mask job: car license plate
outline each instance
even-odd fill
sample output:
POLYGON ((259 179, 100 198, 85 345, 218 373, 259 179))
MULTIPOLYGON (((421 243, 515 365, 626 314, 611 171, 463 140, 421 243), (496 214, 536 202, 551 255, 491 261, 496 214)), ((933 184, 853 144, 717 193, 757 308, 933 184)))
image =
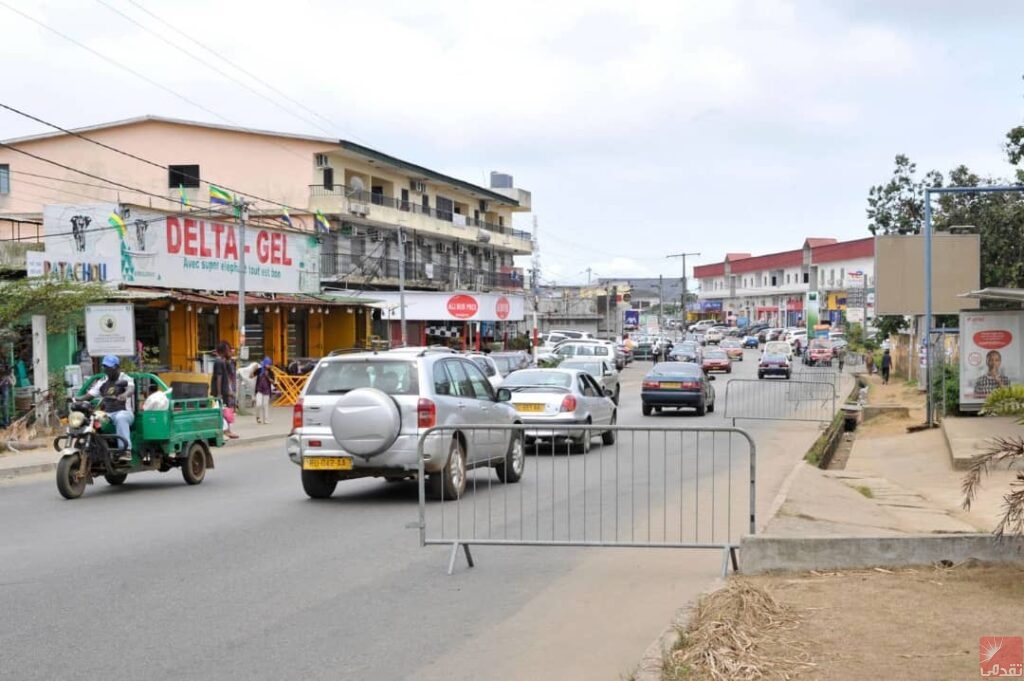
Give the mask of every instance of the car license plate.
POLYGON ((304 457, 302 468, 305 470, 342 470, 340 471, 352 470, 353 466, 353 460, 349 457, 336 457, 314 456, 312 457, 304 457))
POLYGON ((663 389, 680 389, 682 386, 682 384, 678 382, 662 382, 659 386, 663 389))
POLYGON ((544 412, 544 404, 528 403, 521 403, 515 405, 516 410, 520 412, 544 412))

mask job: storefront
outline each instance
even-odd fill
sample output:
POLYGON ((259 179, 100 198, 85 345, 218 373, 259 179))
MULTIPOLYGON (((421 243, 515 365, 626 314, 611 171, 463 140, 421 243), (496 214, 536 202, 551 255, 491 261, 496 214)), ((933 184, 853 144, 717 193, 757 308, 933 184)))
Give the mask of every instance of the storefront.
MULTIPOLYGON (((507 295, 502 293, 405 291, 407 345, 447 345, 461 349, 478 349, 499 344, 506 348, 509 341, 517 335, 519 324, 524 321, 525 297, 521 295, 507 295)), ((394 345, 401 343, 401 293, 391 291, 369 291, 364 293, 356 293, 356 297, 371 296, 379 300, 372 304, 378 311, 379 322, 375 327, 378 336, 394 345)), ((327 292, 324 296, 335 295, 327 292)))
POLYGON ((246 228, 243 242, 231 217, 211 212, 179 214, 160 213, 144 207, 113 204, 47 205, 44 214, 45 252, 29 254, 28 275, 58 274, 77 281, 101 281, 117 287, 111 296, 134 303, 138 358, 148 366, 175 371, 201 371, 204 356, 222 339, 237 346, 240 335, 238 302, 243 258, 246 312, 244 323, 246 345, 237 352, 241 359, 259 360, 268 355, 280 366, 296 358, 317 358, 336 348, 364 345, 370 333, 372 300, 319 295, 320 244, 315 236, 257 224, 246 228))

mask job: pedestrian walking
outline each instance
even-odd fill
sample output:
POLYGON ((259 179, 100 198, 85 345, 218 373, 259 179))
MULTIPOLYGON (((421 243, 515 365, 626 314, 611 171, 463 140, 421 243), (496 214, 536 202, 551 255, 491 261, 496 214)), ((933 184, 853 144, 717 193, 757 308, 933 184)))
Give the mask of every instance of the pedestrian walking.
POLYGON ((273 390, 273 382, 271 374, 272 361, 270 357, 265 357, 257 370, 255 381, 255 404, 257 413, 256 418, 257 424, 267 424, 270 422, 269 415, 270 401, 273 390))
POLYGON ((233 358, 231 345, 226 341, 221 340, 217 346, 210 391, 211 396, 220 400, 223 410, 224 432, 225 437, 235 439, 239 437, 232 429, 235 418, 237 375, 235 362, 233 358))
POLYGON ((865 366, 867 370, 869 375, 874 375, 875 366, 873 354, 869 351, 865 353, 865 366))
POLYGON ((889 349, 885 349, 881 361, 881 372, 883 385, 888 383, 892 364, 892 358, 889 349))

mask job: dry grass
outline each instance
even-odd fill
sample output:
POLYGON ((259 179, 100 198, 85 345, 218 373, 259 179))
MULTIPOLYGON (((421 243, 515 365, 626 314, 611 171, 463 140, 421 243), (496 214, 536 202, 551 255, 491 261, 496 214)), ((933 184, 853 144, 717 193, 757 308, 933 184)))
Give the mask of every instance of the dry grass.
POLYGON ((970 561, 957 566, 788 573, 733 578, 717 599, 713 593, 699 606, 679 648, 667 662, 663 678, 667 681, 714 679, 772 679, 805 678, 817 681, 842 681, 853 679, 945 680, 979 678, 979 638, 983 636, 1014 636, 1024 634, 1024 567, 1017 565, 987 565, 970 561))
POLYGON ((696 607, 689 627, 681 635, 681 643, 666 662, 664 677, 666 681, 707 679, 717 681, 729 679, 790 679, 796 671, 810 666, 803 642, 789 640, 788 633, 792 631, 797 622, 791 608, 781 605, 763 588, 743 580, 732 580, 725 587, 702 598, 696 607), (790 651, 784 656, 765 653, 767 647, 782 644, 790 651))

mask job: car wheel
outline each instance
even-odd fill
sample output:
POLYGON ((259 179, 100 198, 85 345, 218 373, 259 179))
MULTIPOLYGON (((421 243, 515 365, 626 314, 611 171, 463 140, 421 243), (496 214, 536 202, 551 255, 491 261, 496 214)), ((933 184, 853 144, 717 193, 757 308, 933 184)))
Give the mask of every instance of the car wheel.
POLYGON ((523 432, 516 430, 511 432, 511 438, 505 458, 503 462, 495 466, 495 471, 500 481, 507 483, 515 483, 520 481, 525 468, 525 448, 523 432))
MULTIPOLYGON (((592 442, 592 433, 589 429, 582 432, 581 438, 575 443, 582 454, 587 454, 591 450, 592 442)), ((590 421, 588 421, 586 425, 590 425, 590 421)))
POLYGON ((301 470, 301 480, 304 492, 312 499, 327 499, 332 495, 336 487, 338 480, 337 474, 331 471, 317 471, 301 470))
POLYGON ((791 372, 787 372, 787 373, 785 376, 785 377, 787 380, 791 379, 791 372))
POLYGON ((616 387, 615 393, 613 397, 613 402, 617 405, 619 404, 620 392, 620 388, 621 387, 617 386, 616 387))
POLYGON ((652 407, 650 405, 644 404, 642 406, 642 415, 647 416, 651 415, 652 411, 652 407))
POLYGON ((758 379, 764 379, 764 374, 759 372, 758 375, 758 379))
POLYGON ((696 415, 701 416, 705 415, 706 411, 706 406, 704 402, 701 402, 696 408, 696 415))
POLYGON ((61 495, 67 499, 74 499, 83 495, 87 482, 85 475, 80 476, 81 458, 77 453, 62 456, 57 465, 56 476, 57 487, 61 495))
POLYGON ((104 477, 107 483, 112 486, 118 486, 124 483, 127 477, 127 473, 119 473, 117 474, 105 474, 104 477))
MULTIPOLYGON (((614 430, 610 430, 602 432, 602 445, 613 445, 615 442, 616 434, 614 430)), ((612 426, 616 426, 617 417, 615 413, 613 413, 610 424, 612 426)))
POLYGON ((712 401, 708 404, 707 409, 707 413, 713 413, 715 410, 715 403, 713 398, 712 401))
POLYGON ((727 369, 726 368, 725 373, 730 374, 731 374, 731 367, 727 369))
POLYGON ((466 486, 466 456, 464 448, 459 438, 455 435, 452 439, 449 452, 448 460, 443 469, 439 473, 431 475, 428 481, 431 485, 432 496, 445 500, 456 500, 462 496, 466 486))

